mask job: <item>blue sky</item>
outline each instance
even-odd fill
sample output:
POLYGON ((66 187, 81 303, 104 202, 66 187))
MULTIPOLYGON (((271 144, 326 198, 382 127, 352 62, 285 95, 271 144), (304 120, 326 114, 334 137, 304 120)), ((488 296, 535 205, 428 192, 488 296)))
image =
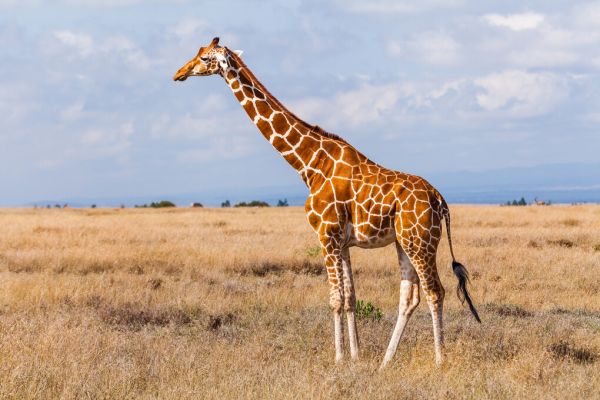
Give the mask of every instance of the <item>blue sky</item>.
POLYGON ((446 1, 436 0, 412 1, 228 1, 58 0, 52 1, 0 0, 0 204, 22 204, 44 199, 120 196, 238 190, 301 184, 298 177, 256 130, 220 77, 194 78, 180 84, 170 80, 175 71, 216 35, 223 45, 244 51, 243 59, 270 91, 298 115, 344 137, 372 159, 392 168, 427 176, 450 171, 473 171, 563 163, 597 163, 600 141, 600 2, 446 1))

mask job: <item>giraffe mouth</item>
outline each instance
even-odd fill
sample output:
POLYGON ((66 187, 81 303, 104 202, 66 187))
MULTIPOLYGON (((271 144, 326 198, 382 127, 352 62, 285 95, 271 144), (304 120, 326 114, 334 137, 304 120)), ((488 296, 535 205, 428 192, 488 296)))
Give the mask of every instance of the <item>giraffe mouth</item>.
POLYGON ((187 73, 178 72, 174 75, 173 80, 176 81, 184 81, 188 78, 187 73))

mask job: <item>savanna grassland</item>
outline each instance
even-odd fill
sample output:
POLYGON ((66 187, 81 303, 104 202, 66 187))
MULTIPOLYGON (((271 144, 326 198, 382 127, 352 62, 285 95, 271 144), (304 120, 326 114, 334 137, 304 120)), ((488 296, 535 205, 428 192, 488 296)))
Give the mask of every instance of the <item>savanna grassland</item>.
POLYGON ((452 275, 446 238, 441 243, 437 261, 446 293, 446 362, 440 369, 435 368, 431 320, 424 300, 414 314, 391 366, 383 372, 377 372, 395 321, 399 291, 399 275, 394 246, 373 250, 351 249, 358 298, 380 308, 384 316, 367 315, 358 320, 362 360, 334 365, 333 324, 328 305, 328 289, 316 240, 300 208, 245 209, 91 210, 0 209, 0 398, 92 398, 346 398, 590 399, 600 397, 600 206, 509 207, 452 206, 453 237, 456 255, 471 272, 471 291, 484 323, 478 325, 455 295, 456 278, 452 275))

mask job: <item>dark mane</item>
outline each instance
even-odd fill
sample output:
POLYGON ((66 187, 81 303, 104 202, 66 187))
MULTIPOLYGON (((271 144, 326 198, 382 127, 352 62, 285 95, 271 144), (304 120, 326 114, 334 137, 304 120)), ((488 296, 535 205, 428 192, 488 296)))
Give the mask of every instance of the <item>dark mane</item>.
POLYGON ((227 48, 226 49, 231 58, 233 58, 240 68, 243 68, 244 72, 251 80, 255 85, 259 86, 261 91, 263 91, 265 95, 270 97, 275 104, 298 121, 299 125, 300 124, 310 132, 312 132, 327 138, 340 141, 346 144, 350 144, 345 139, 333 133, 324 130, 317 125, 312 125, 306 122, 293 113, 286 107, 273 95, 269 91, 257 78, 237 54, 227 48))
POLYGON ((346 144, 348 144, 348 142, 343 138, 336 134, 323 130, 320 126, 316 125, 313 125, 311 131, 327 138, 328 138, 340 141, 346 144))

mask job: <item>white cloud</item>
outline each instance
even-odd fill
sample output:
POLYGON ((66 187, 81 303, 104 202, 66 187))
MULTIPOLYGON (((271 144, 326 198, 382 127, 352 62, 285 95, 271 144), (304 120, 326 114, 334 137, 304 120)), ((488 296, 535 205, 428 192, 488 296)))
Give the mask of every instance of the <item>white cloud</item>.
POLYGON ((81 143, 85 149, 85 155, 93 158, 100 157, 113 157, 122 155, 131 145, 131 137, 134 132, 134 126, 132 122, 129 122, 121 124, 115 128, 103 128, 105 129, 95 128, 91 129, 83 133, 81 137, 81 143))
POLYGON ((406 41, 393 41, 389 42, 387 47, 390 54, 407 59, 415 58, 428 64, 437 65, 449 65, 456 64, 460 59, 460 44, 448 34, 440 32, 423 32, 406 41))
POLYGON ((552 73, 533 73, 516 70, 509 70, 477 78, 474 83, 485 91, 476 95, 477 102, 485 111, 503 111, 514 117, 529 117, 544 114, 551 110, 568 98, 569 87, 565 78, 552 73))
POLYGON ((96 40, 90 35, 83 33, 78 33, 67 30, 60 30, 53 33, 54 37, 61 43, 66 46, 74 48, 82 58, 86 58, 92 55, 112 56, 113 55, 132 68, 139 70, 145 70, 149 68, 152 63, 152 61, 136 44, 133 40, 123 35, 115 35, 109 36, 102 40, 96 40))
POLYGON ((202 148, 192 148, 180 151, 176 156, 177 161, 181 163, 205 163, 224 159, 231 160, 241 158, 254 153, 255 149, 252 145, 250 140, 243 136, 219 136, 211 138, 202 148))
POLYGON ((358 126, 378 119, 394 108, 402 95, 402 89, 396 84, 382 85, 374 85, 366 84, 357 89, 338 93, 331 98, 306 98, 295 103, 293 109, 301 117, 307 117, 322 125, 331 129, 343 126, 358 126))
POLYGON ((94 47, 94 43, 92 37, 86 34, 76 33, 71 31, 65 30, 55 31, 53 36, 66 46, 74 47, 78 51, 81 56, 86 57, 93 53, 94 47))
MULTIPOLYGON (((146 4, 169 3, 183 4, 190 0, 57 0, 52 3, 57 3, 61 5, 72 6, 97 7, 115 8, 146 4)), ((27 6, 37 6, 45 4, 42 0, 0 0, 0 7, 27 6)))
POLYGON ((65 108, 60 112, 60 118, 64 121, 73 121, 77 120, 81 118, 83 114, 83 109, 85 104, 83 100, 79 100, 65 108))
POLYGON ((408 0, 372 0, 368 1, 362 0, 337 0, 338 5, 354 13, 371 13, 375 14, 386 13, 415 13, 425 11, 436 8, 453 8, 458 7, 464 4, 464 0, 422 0, 419 2, 408 0))
POLYGON ((519 31, 537 28, 545 19, 544 15, 532 12, 527 12, 527 13, 503 15, 499 14, 488 14, 483 17, 486 22, 491 25, 510 29, 514 31, 519 31))
POLYGON ((327 129, 338 131, 345 128, 356 128, 360 131, 371 132, 363 128, 370 126, 398 126, 423 123, 430 124, 457 122, 490 120, 502 118, 508 121, 534 117, 546 114, 554 110, 569 98, 572 82, 579 78, 547 72, 536 73, 517 70, 507 70, 478 77, 464 78, 442 82, 429 82, 424 80, 412 83, 365 84, 357 89, 339 92, 325 98, 307 98, 296 102, 292 108, 300 117, 305 118, 312 123, 317 123, 327 129))
POLYGON ((205 30, 208 25, 206 21, 199 19, 193 19, 187 18, 177 23, 171 30, 176 36, 182 39, 189 38, 196 35, 200 36, 200 34, 205 30))

